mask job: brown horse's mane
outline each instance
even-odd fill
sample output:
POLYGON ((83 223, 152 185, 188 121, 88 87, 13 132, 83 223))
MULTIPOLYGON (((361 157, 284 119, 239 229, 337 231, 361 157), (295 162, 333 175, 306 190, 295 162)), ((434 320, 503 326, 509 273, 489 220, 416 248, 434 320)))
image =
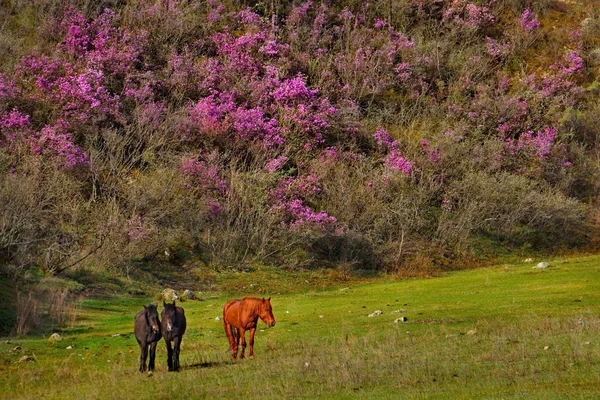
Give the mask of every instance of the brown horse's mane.
POLYGON ((262 299, 254 297, 244 297, 242 301, 240 302, 245 302, 247 307, 253 312, 253 316, 256 315, 258 316, 258 312, 262 303, 262 299), (248 303, 250 303, 250 307, 248 307, 248 303))

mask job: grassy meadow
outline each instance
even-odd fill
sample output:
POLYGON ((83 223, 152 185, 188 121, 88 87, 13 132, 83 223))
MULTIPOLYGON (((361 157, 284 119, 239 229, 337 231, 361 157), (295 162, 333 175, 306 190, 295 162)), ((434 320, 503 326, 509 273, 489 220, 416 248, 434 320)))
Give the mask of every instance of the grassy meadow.
POLYGON ((321 398, 534 399, 597 399, 600 395, 600 341, 597 336, 600 326, 600 256, 551 260, 551 266, 545 270, 534 269, 535 262, 504 265, 451 273, 432 279, 392 280, 384 277, 365 284, 314 289, 290 294, 271 294, 277 325, 269 329, 261 322, 256 336, 255 359, 230 360, 220 317, 223 303, 236 294, 204 293, 206 300, 183 302, 189 324, 181 352, 182 372, 167 373, 165 343, 160 341, 157 353, 157 370, 152 374, 137 372, 139 352, 133 332, 133 315, 150 299, 130 297, 84 300, 72 327, 62 331, 63 340, 52 344, 46 339, 50 335, 2 338, 0 345, 0 398, 13 399, 117 398, 126 399, 189 398, 321 398), (18 362, 26 354, 36 361, 18 362), (393 322, 400 317, 407 317, 407 322, 393 322), (383 311, 381 315, 368 317, 377 310, 383 311))

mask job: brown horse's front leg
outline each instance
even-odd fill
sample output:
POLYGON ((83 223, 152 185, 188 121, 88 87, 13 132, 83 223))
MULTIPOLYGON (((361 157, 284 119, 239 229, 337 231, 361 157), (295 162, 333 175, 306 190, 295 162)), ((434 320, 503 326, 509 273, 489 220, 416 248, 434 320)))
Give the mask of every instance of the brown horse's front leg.
POLYGON ((166 345, 167 349, 168 356, 167 357, 168 371, 173 371, 173 351, 171 343, 171 341, 165 340, 166 345))
POLYGON ((242 348, 240 357, 242 360, 245 356, 245 351, 247 344, 246 345, 245 335, 245 331, 243 328, 239 328, 239 330, 238 328, 239 334, 238 341, 241 337, 242 348))
POLYGON ((252 358, 254 357, 253 348, 254 343, 254 339, 256 328, 252 328, 251 330, 250 328, 249 347, 249 357, 252 358))
POLYGON ((150 350, 148 368, 149 371, 154 371, 155 367, 155 358, 157 343, 159 342, 155 341, 150 344, 150 350))
POLYGON ((141 352, 139 362, 139 371, 143 373, 146 369, 146 363, 148 352, 148 347, 147 343, 143 342, 144 343, 139 343, 141 352))

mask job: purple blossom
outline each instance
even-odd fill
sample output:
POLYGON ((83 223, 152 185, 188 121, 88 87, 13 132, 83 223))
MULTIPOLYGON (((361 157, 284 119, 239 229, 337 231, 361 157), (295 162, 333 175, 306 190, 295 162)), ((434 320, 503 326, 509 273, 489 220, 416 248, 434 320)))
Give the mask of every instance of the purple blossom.
POLYGON ((394 149, 385 157, 385 167, 391 170, 398 171, 408 176, 412 175, 413 169, 413 162, 406 160, 398 150, 394 149))
POLYGON ((9 148, 15 151, 20 145, 26 141, 31 133, 29 129, 30 123, 29 115, 23 114, 15 108, 8 113, 0 114, 0 146, 9 148))
POLYGON ((149 232, 144 226, 142 221, 142 217, 139 215, 135 215, 127 221, 128 231, 128 237, 132 242, 136 242, 144 239, 149 236, 149 232))
POLYGON ((2 130, 15 129, 21 129, 29 127, 30 125, 29 115, 23 114, 15 108, 8 113, 0 116, 0 127, 2 130))
POLYGON ((387 26, 388 25, 386 21, 381 19, 376 19, 373 25, 374 28, 377 29, 381 29, 387 26))
POLYGON ((509 154, 514 155, 520 152, 533 155, 540 161, 548 158, 555 146, 557 131, 556 127, 547 127, 542 130, 535 132, 531 130, 521 134, 517 140, 510 138, 505 138, 505 146, 509 153, 509 154))
POLYGON ((387 151, 393 150, 397 150, 399 146, 397 142, 391 137, 387 131, 380 127, 378 128, 373 136, 380 150, 387 151))
POLYGON ((302 76, 300 74, 294 78, 284 80, 281 84, 272 94, 274 99, 279 102, 284 102, 308 100, 314 98, 319 92, 317 89, 309 90, 306 85, 302 76))
POLYGON ((499 58, 503 58, 509 55, 513 50, 513 45, 509 42, 504 42, 497 41, 489 37, 486 37, 486 41, 487 53, 493 57, 499 58))
POLYGON ((484 6, 480 7, 473 3, 469 3, 465 0, 453 0, 448 3, 443 14, 443 19, 446 21, 451 21, 469 28, 477 28, 494 23, 496 19, 487 7, 484 6))
POLYGON ((261 21, 261 17, 257 14, 253 12, 252 12, 250 8, 246 8, 245 10, 242 10, 238 12, 237 16, 240 23, 249 25, 252 24, 259 24, 261 21))
POLYGON ((564 60, 565 61, 564 65, 560 71, 563 74, 568 75, 582 72, 584 68, 583 63, 583 58, 579 54, 578 50, 572 50, 565 55, 564 60))
POLYGON ((209 207, 210 211, 209 210, 209 215, 212 219, 216 217, 222 213, 222 207, 217 201, 213 200, 205 200, 205 205, 209 207))
POLYGON ((265 168, 267 172, 272 173, 277 171, 281 169, 286 162, 288 161, 288 157, 282 155, 276 158, 270 160, 266 163, 265 168))
POLYGON ((306 1, 306 2, 295 7, 291 10, 288 17, 287 22, 291 24, 297 24, 306 16, 308 11, 312 7, 313 1, 306 1))
POLYGON ((40 154, 52 159, 56 160, 57 164, 65 168, 70 168, 79 165, 87 165, 87 155, 83 150, 73 143, 73 139, 71 135, 68 131, 69 127, 69 123, 63 120, 59 120, 53 125, 47 125, 38 133, 34 137, 30 144, 32 152, 40 154))
POLYGON ((7 80, 1 72, 0 74, 0 100, 3 100, 13 96, 15 93, 16 87, 14 83, 10 81, 7 80))
POLYGON ((353 13, 347 8, 349 7, 344 7, 344 9, 338 15, 340 19, 346 22, 350 21, 351 20, 355 17, 353 13))
POLYGON ((221 173, 220 169, 216 166, 212 165, 203 160, 192 159, 182 160, 180 172, 187 180, 186 187, 190 189, 198 189, 201 191, 208 191, 216 195, 221 196, 225 195, 230 185, 220 177, 221 173))
POLYGON ((288 217, 284 218, 288 221, 285 225, 295 228, 308 224, 313 224, 321 228, 325 228, 336 223, 337 219, 324 211, 316 212, 310 207, 305 205, 302 200, 296 199, 281 204, 278 208, 284 212, 288 217))
POLYGON ((536 19, 533 16, 530 10, 529 9, 525 9, 521 16, 519 23, 520 26, 525 32, 530 33, 536 29, 540 26, 540 22, 536 19))

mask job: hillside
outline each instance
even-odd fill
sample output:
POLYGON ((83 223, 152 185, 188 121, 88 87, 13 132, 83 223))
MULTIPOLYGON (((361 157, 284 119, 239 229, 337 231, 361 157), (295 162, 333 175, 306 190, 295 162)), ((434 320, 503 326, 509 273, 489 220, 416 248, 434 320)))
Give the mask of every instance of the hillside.
POLYGON ((128 280, 130 294, 148 294, 150 286, 195 279, 199 286, 212 285, 213 275, 225 271, 247 271, 266 266, 288 271, 330 268, 345 277, 364 271, 425 276, 502 257, 598 250, 600 167, 599 105, 600 28, 599 1, 424 0, 392 0, 384 2, 277 1, 75 0, 1 1, 0 7, 0 267, 5 280, 17 281, 23 305, 30 287, 59 297, 94 291, 122 290, 118 282, 128 280))

